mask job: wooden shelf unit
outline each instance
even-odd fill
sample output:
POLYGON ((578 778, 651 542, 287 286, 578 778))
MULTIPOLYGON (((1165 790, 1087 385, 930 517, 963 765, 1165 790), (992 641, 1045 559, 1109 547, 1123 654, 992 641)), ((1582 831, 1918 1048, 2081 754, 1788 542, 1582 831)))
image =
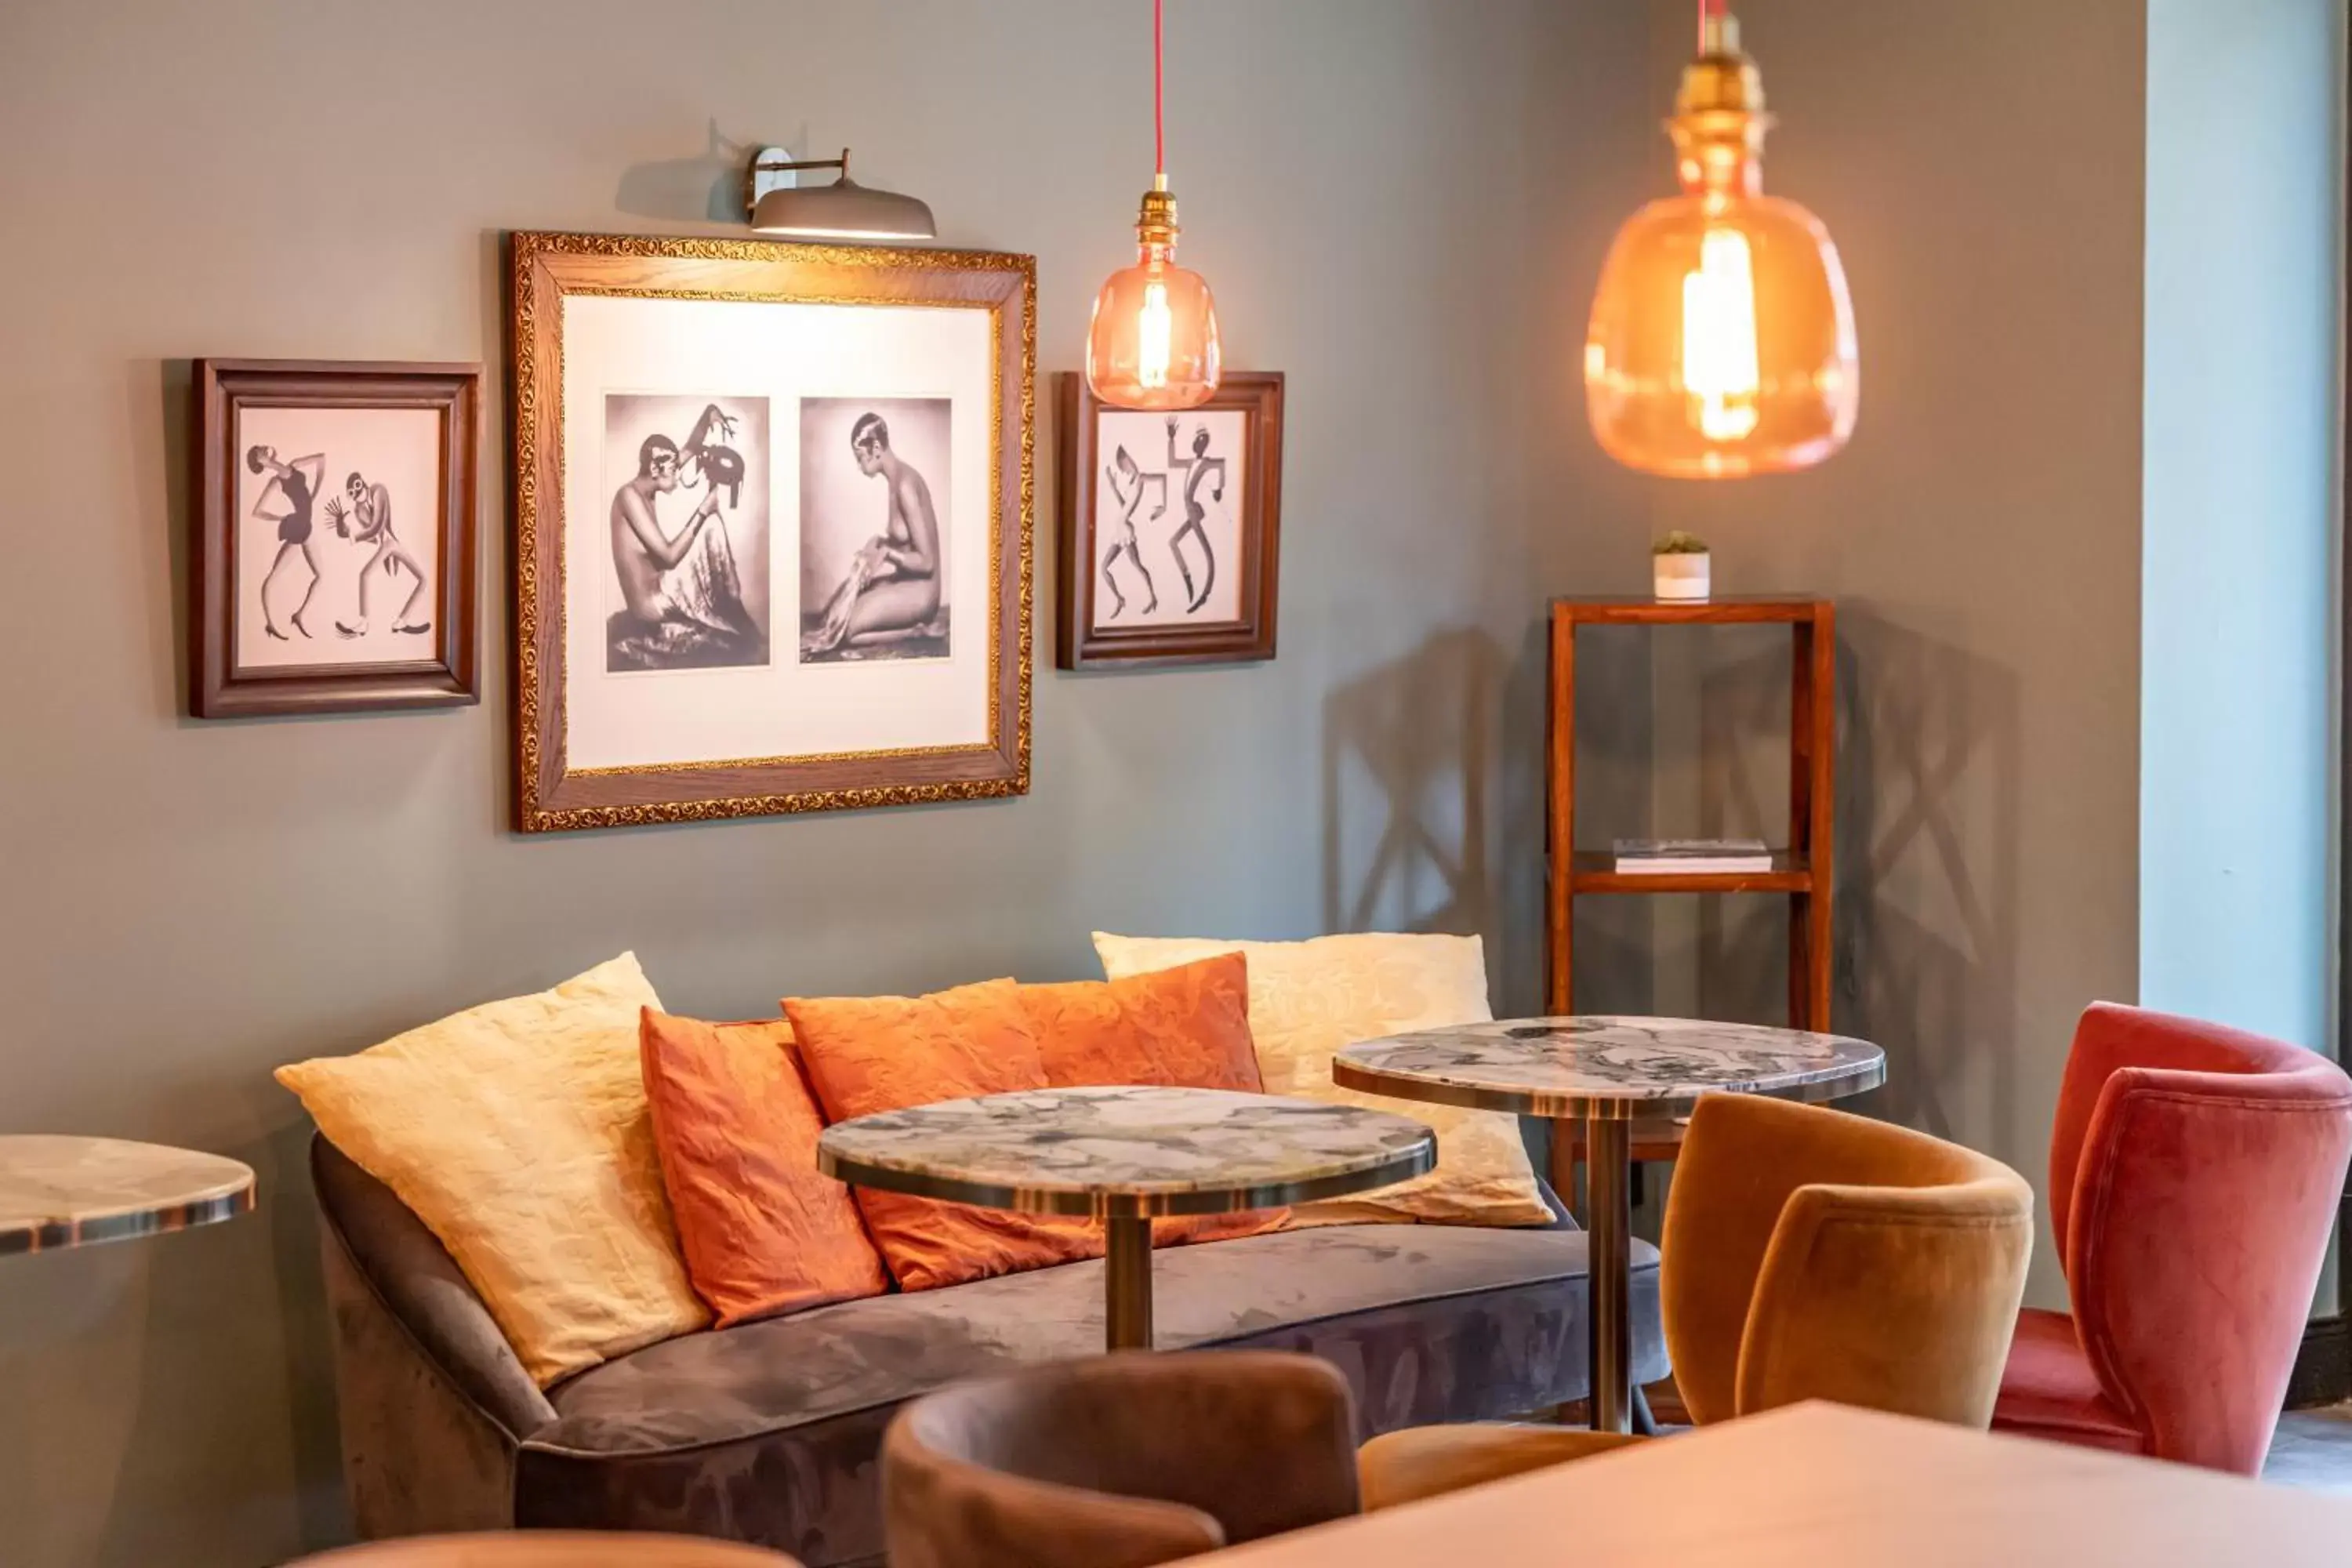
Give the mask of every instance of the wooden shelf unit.
POLYGON ((1778 893, 1790 900, 1788 1023, 1792 1028, 1827 1030, 1830 1026, 1834 823, 1835 629, 1832 601, 1780 597, 1727 597, 1696 603, 1565 597, 1552 600, 1547 781, 1547 1011, 1557 1016, 1574 1013, 1572 952, 1574 901, 1578 896, 1675 893, 1778 893), (1786 847, 1774 850, 1771 871, 1742 874, 1619 874, 1612 852, 1576 851, 1575 772, 1576 634, 1589 625, 1673 626, 1785 623, 1793 635, 1789 826, 1786 847))

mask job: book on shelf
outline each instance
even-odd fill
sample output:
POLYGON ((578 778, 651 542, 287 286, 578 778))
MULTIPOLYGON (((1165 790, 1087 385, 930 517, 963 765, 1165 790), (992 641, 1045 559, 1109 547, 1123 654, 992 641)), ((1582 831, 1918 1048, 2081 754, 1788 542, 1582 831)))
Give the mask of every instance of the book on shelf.
POLYGON ((1621 839, 1614 841, 1615 870, 1620 875, 1717 875, 1762 873, 1773 869, 1773 858, 1763 840, 1742 838, 1671 838, 1667 839, 1621 839))

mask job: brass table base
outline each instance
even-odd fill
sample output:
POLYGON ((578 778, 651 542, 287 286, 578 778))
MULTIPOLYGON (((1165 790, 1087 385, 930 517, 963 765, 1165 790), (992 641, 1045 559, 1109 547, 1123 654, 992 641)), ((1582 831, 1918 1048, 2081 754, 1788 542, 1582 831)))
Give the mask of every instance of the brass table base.
MULTIPOLYGON (((1621 1433, 1631 1431, 1633 1414, 1631 1320, 1631 1152, 1633 1122, 1595 1118, 1585 1122, 1587 1185, 1589 1369, 1591 1426, 1596 1431, 1621 1433)), ((1555 1123, 1554 1137, 1569 1137, 1568 1123, 1555 1123)))
POLYGON ((1106 1290, 1106 1349, 1111 1351, 1154 1348, 1151 1220, 1147 1217, 1113 1215, 1107 1218, 1106 1290))

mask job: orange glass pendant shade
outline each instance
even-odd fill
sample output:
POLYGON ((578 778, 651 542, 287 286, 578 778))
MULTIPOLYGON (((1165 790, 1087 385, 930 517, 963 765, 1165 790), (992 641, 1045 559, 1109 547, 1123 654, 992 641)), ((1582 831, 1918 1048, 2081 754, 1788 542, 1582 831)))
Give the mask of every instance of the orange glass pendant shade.
POLYGON ((1769 125, 1758 68, 1739 49, 1735 20, 1712 14, 1705 21, 1701 57, 1686 68, 1670 127, 1683 194, 1648 205, 1620 230, 1607 259, 1591 318, 1584 365, 1591 422, 1603 450, 1628 468, 1678 478, 1734 478, 1808 468, 1837 452, 1852 435, 1859 405, 1859 367, 1851 301, 1836 249, 1822 224, 1801 205, 1760 194, 1760 146, 1769 125))
POLYGON ((1164 177, 1145 197, 1138 226, 1139 251, 1138 264, 1112 274, 1097 297, 1087 341, 1086 372, 1096 396, 1107 404, 1139 409, 1186 409, 1204 404, 1216 391, 1222 372, 1219 331, 1210 289, 1200 274, 1174 263, 1175 205, 1164 188, 1164 177))
POLYGON ((1138 263, 1111 275, 1097 295, 1090 324, 1085 370, 1093 394, 1105 404, 1136 409, 1179 410, 1204 405, 1217 391, 1222 367, 1219 331, 1211 291, 1201 275, 1176 264, 1177 211, 1166 174, 1160 0, 1153 0, 1155 177, 1143 197, 1137 225, 1138 263))

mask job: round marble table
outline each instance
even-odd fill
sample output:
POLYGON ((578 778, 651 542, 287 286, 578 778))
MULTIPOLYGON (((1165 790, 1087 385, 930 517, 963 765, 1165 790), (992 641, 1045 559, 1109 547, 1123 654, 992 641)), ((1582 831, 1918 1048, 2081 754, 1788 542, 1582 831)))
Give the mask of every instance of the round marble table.
POLYGON ((1421 1175, 1435 1164, 1435 1138, 1429 1127, 1402 1116, 1300 1099, 1185 1088, 1108 1087, 1046 1089, 950 1101, 853 1119, 827 1128, 818 1143, 818 1168, 847 1183, 987 1207, 1096 1217, 1106 1225, 1106 1339, 1108 1349, 1149 1348, 1152 1342, 1150 1219, 1158 1215, 1207 1215, 1279 1206, 1362 1191, 1421 1175))
POLYGON ((99 1138, 56 1135, 0 1135, 0 1255, 42 1251, 139 1237, 226 1220, 253 1209, 256 1178, 251 1168, 235 1160, 165 1146, 99 1138))
MULTIPOLYGON (((1633 1125, 1685 1115, 1707 1093, 1743 1093, 1815 1101, 1862 1092, 1885 1081, 1885 1053, 1868 1042, 1842 1037, 1700 1020, 1599 1016, 1508 1020, 1417 1032, 1350 1045, 1335 1055, 1332 1078, 1341 1086, 1378 1094, 1585 1123, 1588 1201, 1591 1417, 1596 1429, 1623 1432, 1631 1419, 1631 1148, 1633 1125)), ((1554 1138, 1572 1135, 1561 1125, 1554 1138)))

